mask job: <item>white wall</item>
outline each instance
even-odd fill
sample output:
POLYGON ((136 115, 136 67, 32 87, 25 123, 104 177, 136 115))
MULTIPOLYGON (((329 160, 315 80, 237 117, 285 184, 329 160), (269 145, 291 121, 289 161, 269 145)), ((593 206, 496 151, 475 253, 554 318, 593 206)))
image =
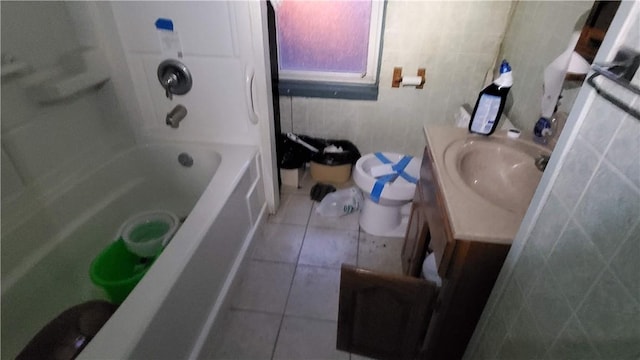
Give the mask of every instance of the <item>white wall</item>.
MULTIPOLYGON (((530 137, 534 126, 541 114, 541 101, 543 90, 543 73, 545 68, 557 57, 566 50, 575 27, 581 29, 588 14, 593 5, 593 1, 519 1, 516 5, 512 20, 507 30, 501 50, 501 57, 508 58, 515 72, 515 81, 510 93, 510 100, 511 106, 508 110, 508 115, 513 124, 530 137)), ((579 88, 563 90, 560 110, 569 112, 579 88)))
MULTIPOLYGON (((465 103, 475 104, 477 94, 482 89, 486 71, 491 69, 507 24, 512 3, 508 1, 389 1, 387 7, 380 79, 379 97, 377 101, 361 101, 290 97, 280 97, 281 122, 282 132, 293 132, 317 137, 350 139, 364 153, 375 151, 395 151, 421 156, 424 145, 424 138, 421 130, 424 124, 453 124, 453 115, 458 106, 465 103), (412 88, 391 88, 392 71, 395 66, 402 66, 404 75, 414 75, 419 67, 426 67, 426 84, 423 90, 412 88)), ((514 67, 517 82, 518 68, 514 67)))

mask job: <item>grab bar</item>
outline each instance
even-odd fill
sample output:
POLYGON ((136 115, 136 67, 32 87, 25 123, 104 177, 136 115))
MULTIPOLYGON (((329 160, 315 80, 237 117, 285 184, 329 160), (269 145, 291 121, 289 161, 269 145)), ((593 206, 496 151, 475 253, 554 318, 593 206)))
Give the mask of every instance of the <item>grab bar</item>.
POLYGON ((595 78, 601 75, 635 94, 640 95, 640 88, 630 83, 630 80, 633 76, 638 68, 639 58, 638 54, 625 49, 620 52, 627 56, 624 61, 615 61, 609 64, 595 64, 592 66, 593 74, 587 79, 587 83, 595 89, 598 94, 622 110, 639 120, 640 120, 640 111, 633 108, 602 88, 600 85, 595 82, 595 78), (615 72, 610 70, 616 68, 615 72))
POLYGON ((245 70, 245 100, 247 107, 248 115, 249 119, 252 124, 258 124, 259 119, 257 114, 255 110, 255 101, 253 91, 253 85, 255 76, 255 72, 253 68, 248 65, 245 70))

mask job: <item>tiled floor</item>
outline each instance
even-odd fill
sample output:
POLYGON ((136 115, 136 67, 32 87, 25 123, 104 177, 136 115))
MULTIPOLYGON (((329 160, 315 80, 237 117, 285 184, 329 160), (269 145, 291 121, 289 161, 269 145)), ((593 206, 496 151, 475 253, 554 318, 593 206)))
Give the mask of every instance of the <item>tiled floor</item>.
POLYGON ((399 238, 387 238, 375 237, 359 231, 357 213, 338 218, 323 218, 315 212, 316 203, 310 200, 309 191, 314 183, 306 173, 300 189, 283 187, 279 212, 268 219, 261 237, 257 238, 250 260, 237 292, 231 300, 231 310, 226 314, 223 331, 219 332, 211 347, 203 350, 203 355, 213 358, 224 359, 365 359, 359 356, 336 350, 336 339, 340 267, 344 263, 379 271, 401 274, 400 254, 403 240, 399 238))

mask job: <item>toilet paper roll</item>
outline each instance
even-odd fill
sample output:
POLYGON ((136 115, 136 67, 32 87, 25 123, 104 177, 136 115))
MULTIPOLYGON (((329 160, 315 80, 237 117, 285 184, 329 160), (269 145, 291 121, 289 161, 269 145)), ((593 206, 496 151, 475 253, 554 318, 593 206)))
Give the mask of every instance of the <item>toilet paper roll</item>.
POLYGON ((421 84, 422 82, 422 77, 420 76, 404 76, 402 79, 402 85, 405 86, 417 86, 421 84))

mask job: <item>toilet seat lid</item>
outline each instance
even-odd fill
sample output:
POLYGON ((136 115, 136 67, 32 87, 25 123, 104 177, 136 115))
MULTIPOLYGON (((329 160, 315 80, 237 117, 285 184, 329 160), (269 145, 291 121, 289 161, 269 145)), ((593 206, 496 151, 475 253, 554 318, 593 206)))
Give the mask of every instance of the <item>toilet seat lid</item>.
MULTIPOLYGON (((370 193, 378 179, 371 175, 371 168, 383 164, 381 160, 373 153, 362 156, 356 163, 353 175, 354 181, 364 192, 370 193)), ((386 184, 381 193, 381 197, 393 200, 409 200, 413 198, 416 184, 408 181, 404 178, 399 176, 394 181, 386 184)), ((414 156, 404 170, 407 174, 416 179, 419 178, 421 159, 414 156)), ((396 153, 382 152, 382 155, 394 163, 399 162, 405 155, 396 153)))

